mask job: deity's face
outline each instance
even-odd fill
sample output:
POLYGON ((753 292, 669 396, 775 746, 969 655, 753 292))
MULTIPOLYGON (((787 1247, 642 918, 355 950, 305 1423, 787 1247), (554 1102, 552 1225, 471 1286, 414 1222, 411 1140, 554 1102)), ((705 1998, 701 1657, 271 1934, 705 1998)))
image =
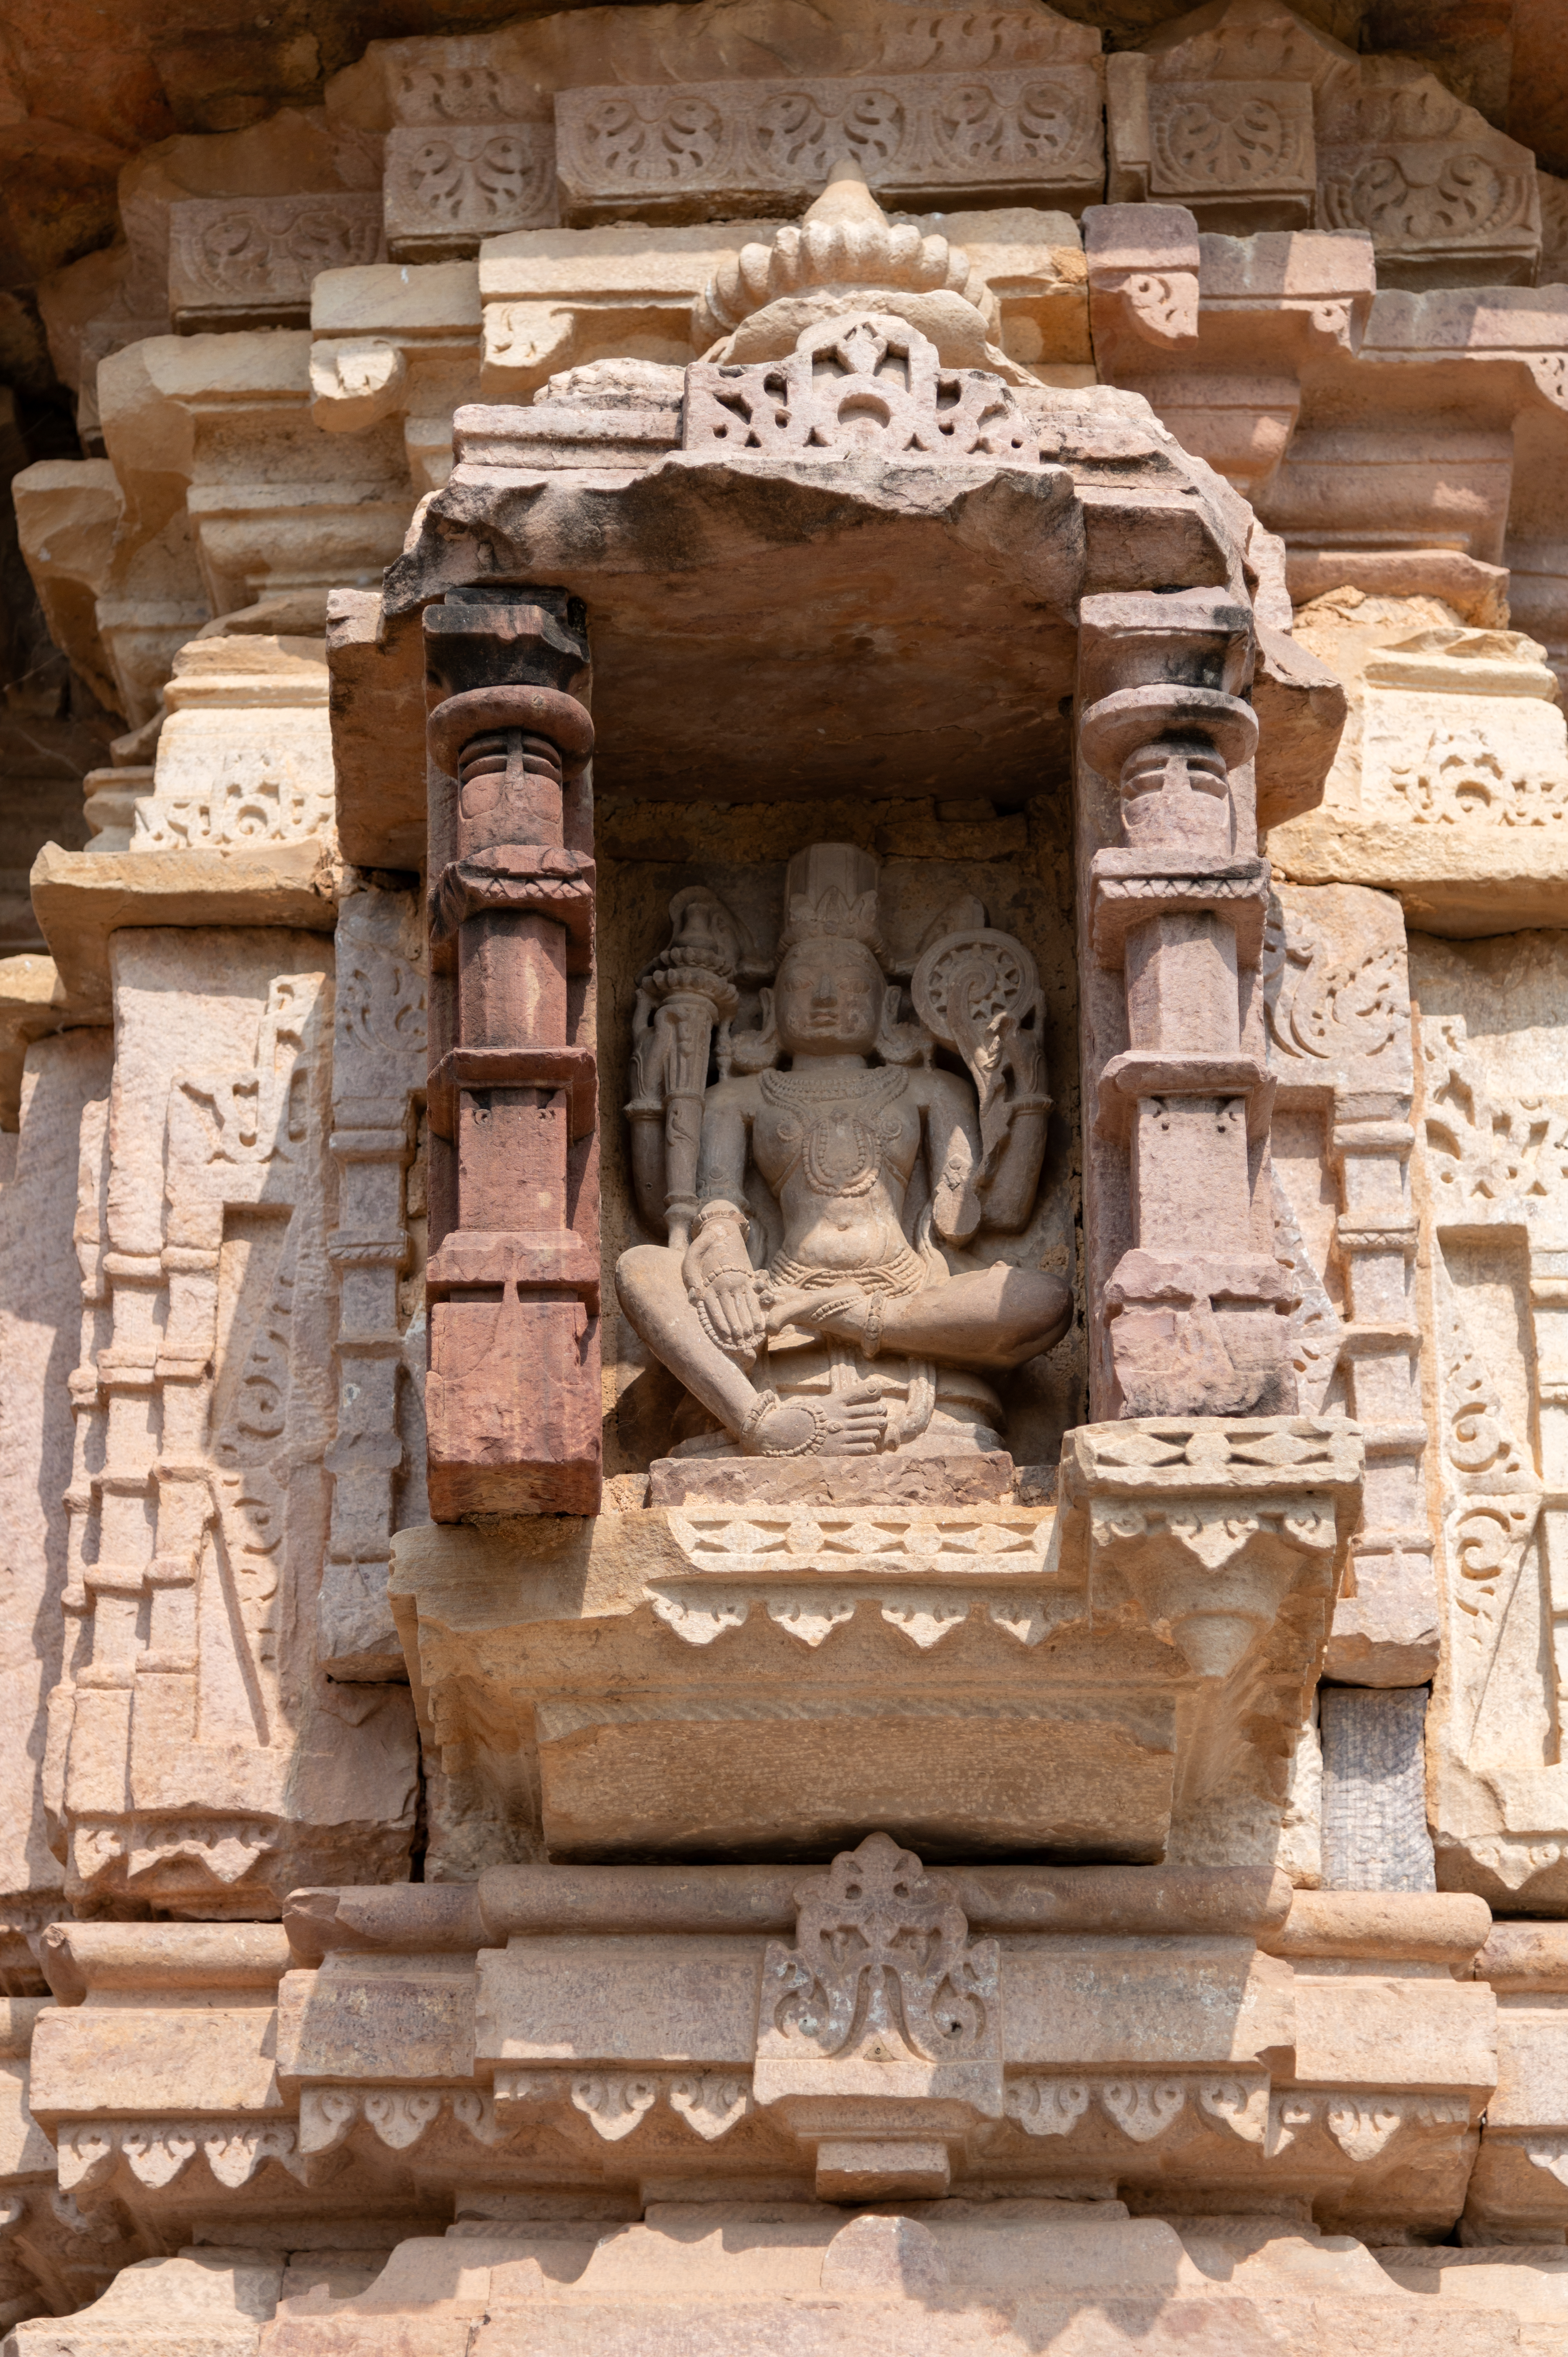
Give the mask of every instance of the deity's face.
POLYGON ((879 1030, 885 981, 872 952, 854 940, 826 936, 800 942, 788 952, 779 970, 775 985, 775 1018, 780 1049, 795 1057, 866 1055, 875 1048, 879 1030))

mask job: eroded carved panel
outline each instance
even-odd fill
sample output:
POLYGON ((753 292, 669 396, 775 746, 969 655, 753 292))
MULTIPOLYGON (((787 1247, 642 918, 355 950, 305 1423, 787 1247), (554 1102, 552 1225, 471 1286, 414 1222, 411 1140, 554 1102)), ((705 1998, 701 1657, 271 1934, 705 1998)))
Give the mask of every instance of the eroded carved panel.
POLYGON ((1568 1591, 1563 1577, 1568 1466, 1568 1094, 1561 1086, 1567 973, 1557 935, 1525 933, 1472 944, 1412 937, 1412 984, 1421 1011, 1425 1178, 1434 1239, 1426 1313, 1435 1347, 1428 1393, 1435 1450, 1445 1626, 1443 1671, 1434 1698, 1432 1793, 1440 1883, 1479 1891, 1502 1908, 1555 1904, 1568 1887, 1568 1770, 1563 1762, 1563 1717, 1568 1677, 1568 1591))
POLYGON ((415 1257, 406 1181, 427 1072, 426 956, 423 927, 413 896, 370 888, 349 896, 340 912, 336 942, 332 1150, 338 1165, 338 1223, 328 1242, 338 1288, 337 1432, 328 1464, 333 1479, 331 1518, 320 1600, 319 1657, 337 1679, 402 1679, 407 1673, 385 1598, 392 1534, 398 1523, 424 1519, 424 1316, 413 1318, 403 1277, 415 1257))
POLYGON ((394 260, 435 260, 476 251, 480 240, 511 231, 551 225, 556 218, 553 137, 549 126, 529 123, 443 122, 393 129, 387 135, 384 192, 387 241, 394 260))
POLYGON ((1064 63, 1022 71, 986 70, 968 74, 634 86, 563 91, 556 98, 557 167, 567 213, 586 217, 618 204, 694 207, 711 212, 728 201, 743 213, 767 203, 789 209, 811 200, 842 155, 853 156, 875 191, 888 197, 1023 190, 1060 200, 1098 197, 1104 170, 1099 74, 1091 65, 1064 63))
POLYGON ((179 199, 169 208, 169 307, 177 327, 307 325, 312 281, 319 271, 374 262, 381 250, 381 195, 341 191, 283 197, 179 199))
POLYGON ((68 1890, 89 1901, 135 1900, 209 1917, 275 1913, 284 1890, 326 1868, 403 1872, 413 1819, 413 1764, 407 1699, 393 1694, 352 1703, 317 1671, 309 1630, 328 1523, 326 1454, 332 1438, 329 1108, 331 954, 314 936, 236 930, 119 934, 113 946, 118 1050, 110 1118, 103 1268, 111 1332, 75 1387, 89 1426, 71 1498, 74 1524, 71 1607, 83 1621, 82 1643, 55 1701, 68 1890), (99 1443, 91 1429, 101 1399, 107 1414, 99 1443))

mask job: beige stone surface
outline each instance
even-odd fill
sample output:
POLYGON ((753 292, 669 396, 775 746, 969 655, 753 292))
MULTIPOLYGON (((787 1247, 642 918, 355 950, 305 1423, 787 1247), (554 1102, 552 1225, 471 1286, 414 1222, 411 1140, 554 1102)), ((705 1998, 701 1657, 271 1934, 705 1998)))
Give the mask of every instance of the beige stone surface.
POLYGON ((1337 1602, 1326 1666, 1328 1676, 1351 1684, 1399 1687, 1423 1683, 1437 1668, 1439 1612, 1422 1469, 1420 1328, 1413 1292, 1418 1229, 1411 1185, 1412 1068, 1405 928, 1394 897, 1349 885, 1306 887, 1281 882, 1273 897, 1263 967, 1269 1061, 1278 1087, 1271 1146, 1277 1233, 1302 1297, 1293 1319, 1293 1351, 1302 1405, 1355 1415, 1369 1444, 1362 1525, 1353 1544, 1353 1568, 1337 1602))
MULTIPOLYGON (((364 2294, 312 2310, 284 2298, 260 2343, 267 2351, 350 2352, 382 2345, 393 2318, 412 2316, 404 2345, 433 2356, 476 2343, 480 2351, 706 2347, 740 2330, 751 2345, 804 2351, 1031 2349, 1045 2341, 1161 2352, 1208 2341, 1244 2352, 1310 2347, 1312 2337, 1348 2333, 1376 2357, 1417 2351, 1507 2352, 1520 2348, 1520 2317, 1552 2314, 1533 2276, 1502 2268, 1451 2308, 1446 2271, 1439 2303, 1407 2286, 1402 2254, 1390 2255, 1382 2270, 1356 2241, 1260 2222, 1251 2232, 1207 2233, 1202 2220, 1130 2219, 1120 2202, 1070 2204, 920 2202, 856 2218, 809 2204, 780 2212, 736 2202, 714 2217, 680 2204, 659 2204, 645 2223, 612 2229, 596 2242, 585 2228, 541 2224, 505 2236, 483 2226, 403 2245, 364 2294)), ((231 2293, 233 2309, 264 2305, 265 2288, 231 2293)), ((94 2336, 82 2349, 113 2346, 94 2336)))
MULTIPOLYGON (((1263 1943, 1271 1953, 1287 1956, 1384 1957, 1391 1961, 1439 1963, 1461 1968, 1476 1963, 1477 1977, 1493 1977, 1481 1964, 1491 1927, 1488 1909, 1474 1895, 1392 1891, 1297 1890, 1283 1925, 1265 1936, 1263 1943)), ((1502 1927, 1501 1937, 1507 1942, 1510 1927, 1502 1927)))
POLYGON ((1339 879, 1383 887, 1396 892, 1413 928, 1463 938, 1545 922, 1559 905, 1563 885, 1557 837, 1568 805, 1568 747, 1554 677, 1539 645, 1521 633, 1472 629, 1439 620, 1398 635, 1392 607, 1402 603, 1413 622, 1421 601, 1378 598, 1341 589, 1307 609, 1299 627, 1305 641, 1340 664, 1349 690, 1352 715, 1321 809, 1270 833, 1270 855, 1281 872, 1301 885, 1339 879))
POLYGON ((170 2357, 256 2357, 262 2325, 274 2314, 283 2266, 263 2254, 201 2250, 174 2257, 145 2260, 125 2269, 81 2326, 62 2328, 47 2319, 18 2327, 10 2338, 16 2357, 73 2357, 77 2349, 102 2352, 102 2357, 133 2357, 143 2349, 156 2349, 170 2357))
POLYGON ((1408 1966, 1395 1973, 1375 1959, 1337 1962, 1298 1960, 1294 1969, 1295 2070, 1300 2083, 1422 2088, 1441 2078, 1442 2083, 1472 2090, 1477 2102, 1498 2083, 1497 2003, 1487 1986, 1455 1983, 1446 1965, 1408 1966))
MULTIPOLYGON (((867 0, 575 11, 394 41, 166 27, 152 60, 182 130, 124 164, 117 241, 60 272, 38 302, 83 442, 16 475, 20 545, 73 685, 27 612, 8 637, 9 900, 48 946, 0 973, 0 2327, 9 2357, 397 2357, 727 2350, 1515 2352, 1561 2340, 1568 2207, 1568 1235, 1563 1226, 1568 512, 1563 188, 1516 141, 1530 10, 1442 38, 1249 0, 1139 16, 1009 0, 982 19, 867 0), (516 1283, 518 1174, 440 1103, 453 994, 463 1032, 597 1053, 598 1125, 576 1091, 573 1283, 604 1300, 606 1513, 428 1523, 486 1500, 442 1491, 443 1336, 426 1481, 424 1271, 516 1283), (596 809, 567 840, 592 862, 599 1009, 573 963, 567 1023, 490 990, 489 918, 441 933, 449 824, 537 858, 554 740, 516 730, 428 780, 426 626, 534 600, 592 645, 596 809), (325 102, 249 123, 280 41, 325 102)), ((469 1403, 505 1420, 560 1373, 542 1352, 469 1403)), ((124 139, 148 137, 140 65, 126 68, 124 139)), ((24 26, 12 63, 28 124, 38 69, 24 26)))
POLYGON ((1424 1187, 1434 1241, 1424 1317, 1434 1339, 1426 1391, 1440 1444, 1428 1468, 1440 1523, 1445 1653, 1435 1696, 1430 1799, 1444 1884, 1479 1890, 1501 1911, 1514 1911, 1523 1892, 1552 1892, 1563 1870, 1564 1814, 1555 1734, 1561 1486, 1565 1478, 1556 1381, 1560 1346, 1563 1186, 1555 1082, 1561 1053, 1563 976, 1561 935, 1528 932, 1465 944, 1412 936, 1412 984, 1423 1060, 1424 1187))
POLYGON ((67 1379, 81 1357, 84 1319, 80 1265, 72 1232, 83 1129, 102 1125, 111 1079, 112 1039, 96 1027, 40 1040, 27 1049, 22 1076, 21 1129, 14 1171, 0 1192, 0 1514, 7 1535, 2 1726, 7 1750, 0 1830, 0 1903, 5 1972, 27 1974, 32 1962, 22 1941, 53 1911, 63 1878, 50 1842, 35 1738, 50 1687, 60 1674, 64 1641, 62 1600, 68 1577, 67 1491, 72 1473, 73 1426, 67 1379))

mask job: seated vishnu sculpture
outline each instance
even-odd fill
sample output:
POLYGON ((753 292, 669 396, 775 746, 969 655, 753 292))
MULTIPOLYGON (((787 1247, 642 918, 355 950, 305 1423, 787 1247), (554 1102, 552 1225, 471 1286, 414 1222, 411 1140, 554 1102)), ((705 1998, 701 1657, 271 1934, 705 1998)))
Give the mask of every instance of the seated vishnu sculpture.
POLYGON ((1070 1289, 1058 1275, 1004 1263, 954 1267, 983 1231, 1019 1233, 1032 1215, 1045 1146, 1047 1116, 1037 976, 1023 944, 986 927, 975 902, 923 950, 908 985, 918 1022, 899 1021, 900 988, 885 975, 878 940, 875 862, 852 846, 821 845, 790 861, 779 960, 758 1030, 731 1032, 743 936, 724 904, 698 887, 676 899, 676 937, 640 986, 634 1046, 633 1171, 643 1219, 668 1229, 670 1243, 628 1250, 616 1272, 620 1306, 649 1350, 678 1376, 707 1417, 680 1446, 680 1454, 860 1455, 898 1449, 930 1455, 1000 1448, 1003 1408, 987 1374, 1008 1371, 1057 1342, 1071 1318, 1070 1289))

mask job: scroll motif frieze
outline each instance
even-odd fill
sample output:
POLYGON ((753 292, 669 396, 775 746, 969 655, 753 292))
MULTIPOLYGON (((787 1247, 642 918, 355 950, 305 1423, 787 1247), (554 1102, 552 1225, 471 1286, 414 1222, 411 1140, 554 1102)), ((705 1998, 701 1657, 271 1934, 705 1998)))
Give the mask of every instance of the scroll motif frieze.
POLYGON ((1429 74, 1402 84, 1363 90, 1358 98, 1343 97, 1319 130, 1319 210, 1326 228, 1370 231, 1381 267, 1405 258, 1470 257, 1511 277, 1535 260, 1541 242, 1541 218, 1532 158, 1528 149, 1497 133, 1429 74))
POLYGON ((967 74, 616 87, 561 91, 555 100, 558 169, 565 205, 578 214, 628 201, 656 202, 723 195, 759 198, 799 203, 815 195, 842 155, 854 157, 872 188, 884 195, 1026 188, 1043 199, 1099 194, 1104 169, 1099 80, 1093 67, 1063 63, 1029 70, 986 70, 967 74))
POLYGON ((319 272, 376 261, 381 246, 382 222, 381 196, 347 191, 285 197, 180 199, 170 206, 170 309, 177 321, 231 324, 236 314, 248 323, 277 319, 308 321, 312 281, 319 272))
POLYGON ((548 125, 484 120, 459 122, 444 118, 435 124, 395 127, 387 135, 384 188, 387 239, 394 258, 435 258, 476 249, 482 238, 553 224, 556 218, 553 135, 548 125))
POLYGON ((1310 200, 1316 180, 1311 89, 1300 81, 1259 82, 1226 79, 1208 83, 1156 81, 1150 89, 1151 197, 1177 203, 1216 193, 1288 194, 1310 200))

